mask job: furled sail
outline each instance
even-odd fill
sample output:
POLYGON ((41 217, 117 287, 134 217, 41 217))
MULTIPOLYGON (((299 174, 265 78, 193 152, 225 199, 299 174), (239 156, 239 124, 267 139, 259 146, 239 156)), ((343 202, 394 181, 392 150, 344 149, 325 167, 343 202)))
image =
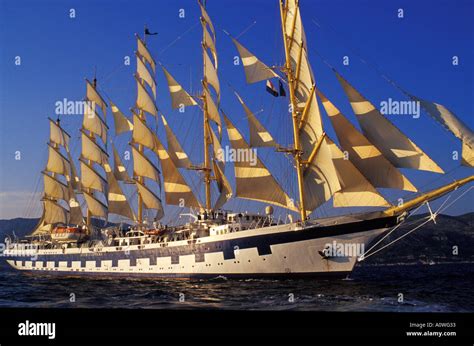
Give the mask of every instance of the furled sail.
POLYGON ((246 78, 246 82, 249 84, 255 83, 260 81, 279 77, 274 71, 265 64, 258 59, 258 58, 235 39, 231 37, 231 38, 237 49, 239 53, 243 65, 246 78))
POLYGON ((107 143, 107 135, 108 127, 104 121, 101 117, 95 110, 95 106, 90 106, 87 102, 85 105, 85 110, 83 121, 83 128, 90 131, 102 139, 103 143, 107 143))
POLYGON ((178 141, 175 135, 169 126, 164 116, 162 114, 162 119, 165 129, 167 138, 168 148, 168 152, 176 167, 181 168, 188 168, 191 166, 191 162, 188 156, 183 149, 181 145, 178 141))
POLYGON ((174 109, 179 108, 183 106, 193 106, 198 104, 194 99, 174 78, 163 66, 161 66, 166 77, 167 81, 172 102, 172 108, 174 109))
POLYGON ((128 183, 132 182, 132 180, 129 175, 127 171, 125 166, 123 164, 119 154, 114 145, 112 144, 113 153, 114 159, 114 166, 113 173, 116 179, 116 180, 121 181, 128 183))
POLYGON ((145 87, 136 76, 137 88, 137 96, 136 105, 138 108, 155 116, 157 116, 158 112, 154 99, 149 94, 145 87))
POLYGON ((51 143, 52 143, 63 146, 66 149, 68 149, 70 137, 70 135, 59 126, 56 122, 51 119, 49 119, 50 123, 50 139, 51 143))
MULTIPOLYGON (((106 103, 102 97, 97 91, 95 87, 86 79, 86 86, 87 84, 86 91, 86 99, 94 103, 100 107, 102 111, 102 113, 105 117, 107 104, 106 103)), ((96 107, 91 107, 94 108, 96 107)))
POLYGON ((83 195, 87 205, 87 207, 92 216, 103 217, 101 218, 107 219, 108 211, 108 209, 106 205, 96 198, 91 194, 85 191, 83 191, 83 195))
POLYGON ((342 149, 347 152, 349 159, 375 187, 400 189, 410 191, 418 191, 413 185, 395 166, 394 167, 371 142, 351 124, 349 120, 318 90, 318 95, 333 126, 342 149))
POLYGON ((143 41, 136 34, 137 40, 137 44, 138 54, 146 60, 151 67, 153 71, 153 73, 156 73, 156 64, 151 54, 143 41))
POLYGON ((443 105, 433 102, 424 100, 410 94, 411 99, 420 103, 421 105, 426 111, 430 115, 443 126, 449 130, 453 135, 462 141, 462 164, 467 166, 474 167, 474 132, 460 119, 452 112, 443 105))
POLYGON ((256 117, 250 110, 236 91, 235 94, 237 98, 244 109, 248 120, 250 132, 250 147, 276 147, 277 145, 270 133, 267 131, 256 117))
POLYGON ((334 194, 333 203, 334 207, 352 207, 356 206, 361 207, 370 206, 374 207, 381 206, 390 206, 390 204, 379 194, 375 188, 351 162, 352 161, 346 159, 343 153, 333 141, 328 138, 328 140, 334 163, 336 168, 341 189, 334 194))
POLYGON ((159 183, 160 179, 159 171, 151 161, 142 153, 136 149, 134 145, 131 145, 133 157, 134 165, 134 175, 137 176, 146 177, 155 181, 159 183))
POLYGON ((107 198, 108 202, 108 213, 111 213, 123 216, 131 220, 135 220, 136 218, 125 195, 122 190, 109 164, 104 165, 105 170, 108 184, 107 198))
POLYGON ((281 187, 260 159, 256 157, 251 161, 249 155, 256 155, 255 151, 252 150, 238 130, 224 114, 225 121, 230 142, 232 147, 236 152, 247 153, 247 157, 241 158, 234 162, 234 167, 236 182, 236 196, 242 198, 260 201, 269 203, 295 211, 296 209, 293 202, 281 187))
POLYGON ((338 78, 351 104, 353 110, 356 115, 363 132, 370 142, 374 144, 387 159, 395 166, 401 168, 409 168, 440 173, 444 173, 442 169, 425 153, 375 108, 374 105, 363 96, 351 85, 336 72, 338 78))
POLYGON ((161 164, 166 201, 167 204, 197 208, 200 208, 201 206, 194 194, 192 190, 186 182, 171 158, 168 152, 156 136, 154 134, 156 146, 155 152, 159 157, 161 164))
POLYGON ((220 194, 214 205, 214 210, 220 209, 232 196, 233 192, 231 186, 219 164, 214 159, 213 164, 213 169, 218 189, 220 194))
POLYGON ((117 106, 110 101, 111 109, 112 112, 114 117, 115 131, 115 135, 119 135, 125 132, 132 131, 133 129, 133 125, 129 119, 123 114, 117 106))

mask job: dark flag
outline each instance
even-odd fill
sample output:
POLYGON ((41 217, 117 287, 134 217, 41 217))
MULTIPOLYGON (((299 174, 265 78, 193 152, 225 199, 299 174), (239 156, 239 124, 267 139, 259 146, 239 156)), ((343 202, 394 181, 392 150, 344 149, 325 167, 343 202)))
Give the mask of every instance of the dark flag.
POLYGON ((280 79, 279 82, 279 96, 284 97, 286 96, 286 93, 282 83, 280 79))
POLYGON ((145 28, 145 32, 144 30, 145 35, 157 35, 157 32, 153 33, 152 34, 146 26, 145 28))
POLYGON ((266 88, 267 92, 268 92, 275 97, 278 97, 278 92, 273 85, 270 80, 267 80, 266 84, 266 88))

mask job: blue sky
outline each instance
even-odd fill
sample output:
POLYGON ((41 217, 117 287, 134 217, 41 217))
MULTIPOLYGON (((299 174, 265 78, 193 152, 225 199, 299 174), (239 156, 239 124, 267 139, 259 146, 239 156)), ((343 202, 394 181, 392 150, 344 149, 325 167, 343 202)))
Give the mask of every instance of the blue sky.
MULTIPOLYGON (((137 1, 88 0, 84 1, 55 1, 0 0, 0 207, 0 219, 18 216, 38 216, 41 208, 32 193, 41 191, 40 171, 44 168, 47 155, 48 117, 54 118, 55 102, 62 99, 81 100, 85 94, 84 78, 92 79, 96 69, 100 90, 126 112, 134 103, 136 88, 132 75, 135 67, 133 52, 136 48, 134 33, 142 33, 144 23, 159 34, 149 39, 149 47, 156 59, 162 62, 185 88, 196 94, 202 77, 201 37, 198 2, 185 0, 137 1), (123 65, 125 55, 132 57, 132 66, 123 65), (21 66, 14 65, 16 55, 21 57, 21 66), (185 18, 179 18, 179 9, 185 9, 185 18), (15 160, 15 151, 21 151, 21 160, 15 160), (76 11, 76 18, 69 17, 71 7, 76 11)), ((354 52, 373 63, 405 89, 422 98, 435 101, 448 107, 473 129, 474 99, 474 3, 468 0, 448 1, 301 0, 302 15, 308 40, 309 54, 318 87, 356 124, 356 120, 337 80, 315 52, 321 54, 347 79, 376 105, 389 98, 401 100, 403 96, 372 68, 362 62, 354 52), (342 58, 349 55, 350 66, 342 66, 342 58), (453 55, 459 56, 459 66, 452 66, 453 55), (404 19, 397 18, 398 8, 404 9, 404 19)), ((228 83, 239 92, 252 110, 261 112, 256 116, 283 145, 292 139, 286 100, 274 98, 265 92, 264 82, 246 86, 242 67, 232 65, 237 51, 222 29, 237 35, 256 22, 239 40, 269 66, 282 64, 283 56, 278 2, 269 0, 208 0, 207 8, 216 28, 220 83, 223 91, 222 108, 247 136, 248 131, 243 111, 232 94, 228 83)), ((389 116, 390 120, 409 136, 450 174, 445 176, 407 170, 402 170, 421 189, 428 189, 473 173, 451 159, 452 150, 460 150, 460 142, 423 113, 421 118, 416 120, 406 116, 389 116)), ((157 69, 158 105, 196 164, 202 160, 201 140, 201 115, 198 109, 190 108, 183 114, 171 110, 169 95, 163 74, 157 69)), ((291 177, 292 172, 287 158, 262 148, 261 153, 264 160, 290 194, 296 197, 296 185, 291 177)), ((82 119, 81 115, 63 117, 62 126, 73 135, 73 154, 78 158, 80 145, 78 129, 82 119)), ((448 211, 455 214, 473 211, 473 192, 448 211)), ((236 200, 227 206, 246 209, 263 204, 236 200)), ((321 216, 344 212, 325 206, 315 214, 321 216)), ((126 150, 128 137, 124 135, 115 141, 120 151, 126 150)), ((325 115, 323 115, 328 133, 335 138, 325 115)), ((392 199, 406 194, 390 192, 386 195, 392 199)), ((186 173, 186 177, 197 184, 198 178, 186 173)), ((159 137, 164 138, 162 126, 158 128, 159 137)))

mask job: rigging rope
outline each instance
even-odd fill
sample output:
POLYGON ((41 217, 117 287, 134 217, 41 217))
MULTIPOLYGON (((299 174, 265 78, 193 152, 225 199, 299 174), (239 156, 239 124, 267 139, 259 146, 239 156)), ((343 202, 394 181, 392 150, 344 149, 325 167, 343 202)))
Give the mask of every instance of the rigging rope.
MULTIPOLYGON (((412 95, 411 95, 394 81, 393 79, 389 78, 386 74, 382 72, 378 65, 363 58, 361 54, 359 53, 348 44, 346 39, 345 49, 346 48, 351 52, 364 64, 375 71, 377 75, 383 79, 410 100, 412 100, 412 95)), ((325 26, 335 33, 337 37, 338 36, 342 37, 342 35, 336 31, 333 27, 328 24, 325 26)), ((324 27, 318 22, 314 19, 312 19, 313 24, 320 28, 324 27)), ((446 130, 450 130, 447 127, 436 121, 435 122, 439 125, 446 130)), ((457 143, 457 141, 450 135, 449 137, 451 141, 457 143)), ((331 67, 331 69, 336 70, 330 64, 323 60, 327 65, 331 67)), ((426 111, 423 106, 422 109, 426 111)))
MULTIPOLYGON (((368 253, 385 239, 404 223, 408 218, 408 217, 399 224, 395 226, 392 230, 385 235, 370 248, 361 256, 358 259, 359 262, 364 260, 373 255, 377 253, 398 241, 417 230, 432 220, 435 221, 437 215, 448 209, 450 207, 471 190, 474 188, 473 186, 468 188, 459 196, 448 205, 443 208, 443 207, 452 195, 448 195, 445 201, 441 205, 434 214, 429 207, 430 213, 430 215, 426 217, 421 219, 421 220, 426 219, 424 222, 408 232, 373 252, 369 254, 368 253)), ((429 202, 425 202, 416 208, 414 212, 410 213, 409 217, 425 204, 429 206, 429 202)), ((413 222, 414 223, 420 221, 419 219, 413 222)))
POLYGON ((412 233, 432 220, 432 216, 428 216, 426 221, 424 221, 424 222, 405 234, 396 239, 385 245, 379 249, 368 255, 365 255, 365 254, 359 258, 359 262, 360 261, 364 260, 373 255, 377 253, 396 242, 402 239, 408 235, 412 233))
POLYGON ((177 38, 172 41, 164 48, 159 52, 160 55, 170 48, 184 36, 197 26, 200 22, 201 21, 198 21, 186 30, 181 34, 177 36, 177 38))

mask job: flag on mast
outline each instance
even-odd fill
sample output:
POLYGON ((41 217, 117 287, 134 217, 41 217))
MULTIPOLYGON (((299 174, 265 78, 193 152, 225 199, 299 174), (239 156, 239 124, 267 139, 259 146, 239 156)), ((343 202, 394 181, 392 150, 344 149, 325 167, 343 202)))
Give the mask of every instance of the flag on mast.
POLYGON ((285 97, 286 95, 285 88, 284 90, 283 84, 279 78, 279 96, 281 97, 285 97))
POLYGON ((157 35, 157 32, 151 33, 148 28, 148 27, 145 26, 144 33, 146 35, 157 35))
POLYGON ((268 92, 275 97, 277 97, 279 96, 278 92, 270 80, 267 80, 266 84, 266 88, 267 92, 268 92))

